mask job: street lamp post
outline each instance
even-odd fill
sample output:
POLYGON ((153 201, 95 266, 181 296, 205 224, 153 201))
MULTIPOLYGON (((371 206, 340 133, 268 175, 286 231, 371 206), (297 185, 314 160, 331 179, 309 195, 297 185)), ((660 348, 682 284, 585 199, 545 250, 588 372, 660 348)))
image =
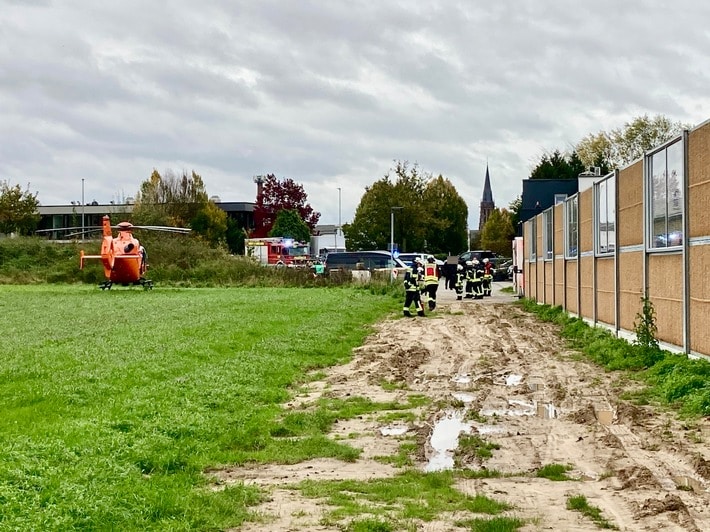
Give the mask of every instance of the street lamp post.
POLYGON ((82 235, 81 239, 83 242, 85 233, 84 234, 85 228, 85 207, 84 188, 84 184, 85 180, 86 179, 82 178, 82 210, 82 235))
POLYGON ((338 249, 338 234, 340 230, 341 226, 341 187, 337 187, 339 194, 338 193, 339 198, 338 219, 338 224, 335 229, 335 250, 337 253, 338 249))

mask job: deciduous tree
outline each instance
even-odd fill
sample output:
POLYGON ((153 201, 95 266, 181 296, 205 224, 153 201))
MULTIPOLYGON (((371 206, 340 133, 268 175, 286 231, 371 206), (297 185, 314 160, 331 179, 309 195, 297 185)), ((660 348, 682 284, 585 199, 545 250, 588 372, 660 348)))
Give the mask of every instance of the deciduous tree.
POLYGON ((201 176, 193 170, 190 175, 184 173, 179 177, 169 170, 162 176, 158 171, 154 169, 149 179, 143 182, 137 195, 132 217, 134 223, 145 225, 162 225, 189 226, 198 213, 207 207, 209 201, 207 192, 201 176))
POLYGON ((311 230, 301 217, 298 211, 294 209, 285 209, 278 212, 276 219, 268 236, 277 237, 287 237, 292 238, 300 242, 310 242, 311 230))
POLYGON ((39 203, 37 199, 37 193, 31 193, 28 184, 26 189, 23 191, 18 183, 12 187, 7 180, 0 181, 0 232, 5 234, 16 233, 22 235, 28 235, 35 231, 40 218, 38 210, 39 203))
POLYGON ((190 222, 190 226, 194 232, 200 235, 210 243, 215 246, 226 243, 226 236, 228 225, 226 212, 221 209, 212 201, 208 201, 206 205, 200 210, 190 222))
POLYGON ((679 122, 674 122, 661 114, 650 118, 647 114, 635 118, 622 127, 587 135, 577 144, 576 149, 584 165, 602 167, 602 175, 611 170, 624 166, 642 157, 645 152, 658 146, 680 135, 683 129, 688 129, 690 125, 679 122))
POLYGON ((481 245, 483 249, 489 249, 502 256, 511 256, 511 242, 515 235, 515 230, 513 226, 510 213, 505 209, 495 209, 489 217, 481 231, 481 245))
POLYGON ((451 183, 441 175, 435 179, 430 174, 421 172, 417 164, 411 166, 406 162, 399 161, 385 176, 366 188, 357 209, 352 223, 343 227, 349 249, 356 250, 388 249, 392 238, 400 251, 427 251, 432 253, 457 252, 466 248, 466 229, 467 207, 451 183), (391 227, 393 208, 402 207, 394 211, 394 236, 391 227))
POLYGON ((279 212, 283 210, 296 210, 301 218, 312 232, 320 218, 320 213, 314 211, 311 205, 307 203, 307 195, 302 185, 289 178, 281 180, 277 179, 274 174, 267 174, 263 180, 261 192, 258 196, 254 211, 256 225, 253 236, 258 237, 266 236, 270 232, 279 212))
POLYGON ((426 240, 428 249, 423 250, 433 253, 457 254, 465 250, 467 246, 467 229, 468 207, 451 182, 441 175, 428 182, 423 194, 423 202, 424 208, 429 214, 429 221, 426 230, 426 240))

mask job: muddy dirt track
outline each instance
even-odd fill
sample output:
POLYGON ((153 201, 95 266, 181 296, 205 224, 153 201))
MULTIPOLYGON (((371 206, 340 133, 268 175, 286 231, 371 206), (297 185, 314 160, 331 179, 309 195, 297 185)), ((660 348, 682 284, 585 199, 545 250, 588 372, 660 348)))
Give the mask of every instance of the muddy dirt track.
MULTIPOLYGON (((376 332, 355 352, 351 363, 330 369, 325 380, 310 383, 308 392, 297 396, 286 408, 305 408, 323 394, 333 397, 361 396, 377 401, 406 401, 410 394, 426 395, 431 401, 424 407, 413 410, 416 422, 381 425, 375 415, 336 423, 332 435, 364 450, 356 463, 316 460, 291 466, 278 465, 228 469, 218 473, 220 483, 254 483, 270 491, 270 500, 257 509, 265 522, 247 524, 239 530, 343 530, 322 525, 323 501, 305 498, 287 485, 306 479, 367 479, 393 476, 401 470, 373 458, 395 454, 403 440, 418 442, 414 467, 424 471, 455 467, 496 470, 507 475, 499 478, 457 480, 456 488, 469 495, 481 494, 514 506, 507 514, 526 520, 522 530, 599 531, 590 519, 566 508, 568 497, 581 494, 620 530, 710 531, 710 424, 705 420, 685 424, 670 413, 620 400, 618 396, 635 385, 620 374, 606 373, 566 348, 553 325, 543 324, 513 304, 514 297, 498 290, 509 283, 495 283, 493 296, 482 301, 456 301, 453 292, 440 289, 439 308, 424 318, 391 318, 379 324, 376 332), (453 453, 459 434, 475 434, 499 446, 487 460, 453 453), (556 481, 534 477, 534 472, 546 464, 567 464, 572 480, 556 481)), ((441 516, 441 521, 415 523, 419 531, 466 530, 455 526, 455 521, 471 516, 441 516)))

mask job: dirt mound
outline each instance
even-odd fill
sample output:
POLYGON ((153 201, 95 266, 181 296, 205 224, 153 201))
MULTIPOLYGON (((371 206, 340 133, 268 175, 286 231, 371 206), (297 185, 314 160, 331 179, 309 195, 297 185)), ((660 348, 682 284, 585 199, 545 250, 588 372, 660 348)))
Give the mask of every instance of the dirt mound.
POLYGON ((412 346, 405 348, 399 348, 394 351, 388 361, 387 367, 392 375, 395 381, 408 382, 413 381, 418 370, 427 360, 430 356, 430 351, 422 346, 412 346))
POLYGON ((596 423, 596 416, 594 406, 591 402, 581 408, 567 415, 567 418, 573 422, 579 424, 591 424, 596 423))
POLYGON ((617 472, 617 476, 622 482, 621 490, 622 489, 659 488, 660 484, 648 468, 640 466, 633 466, 629 468, 622 469, 617 472))
POLYGON ((706 480, 710 480, 710 461, 705 460, 702 456, 697 456, 693 462, 693 468, 696 473, 706 480))
POLYGON ((616 412, 617 418, 619 422, 630 426, 635 425, 641 425, 650 418, 653 414, 649 411, 631 404, 624 402, 619 402, 617 405, 616 412))
POLYGON ((640 518, 657 515, 666 512, 675 512, 682 511, 687 513, 687 508, 680 497, 676 495, 668 494, 661 500, 652 498, 646 499, 640 507, 636 515, 637 518, 640 518))

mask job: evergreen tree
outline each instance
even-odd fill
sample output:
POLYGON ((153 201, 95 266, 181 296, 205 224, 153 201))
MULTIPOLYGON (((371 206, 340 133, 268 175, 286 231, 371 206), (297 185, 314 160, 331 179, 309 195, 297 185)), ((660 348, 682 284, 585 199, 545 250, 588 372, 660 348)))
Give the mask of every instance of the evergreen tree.
POLYGON ((555 150, 552 154, 543 154, 541 160, 531 173, 530 179, 577 179, 580 173, 584 172, 586 168, 575 151, 568 155, 563 155, 559 150, 555 150))

